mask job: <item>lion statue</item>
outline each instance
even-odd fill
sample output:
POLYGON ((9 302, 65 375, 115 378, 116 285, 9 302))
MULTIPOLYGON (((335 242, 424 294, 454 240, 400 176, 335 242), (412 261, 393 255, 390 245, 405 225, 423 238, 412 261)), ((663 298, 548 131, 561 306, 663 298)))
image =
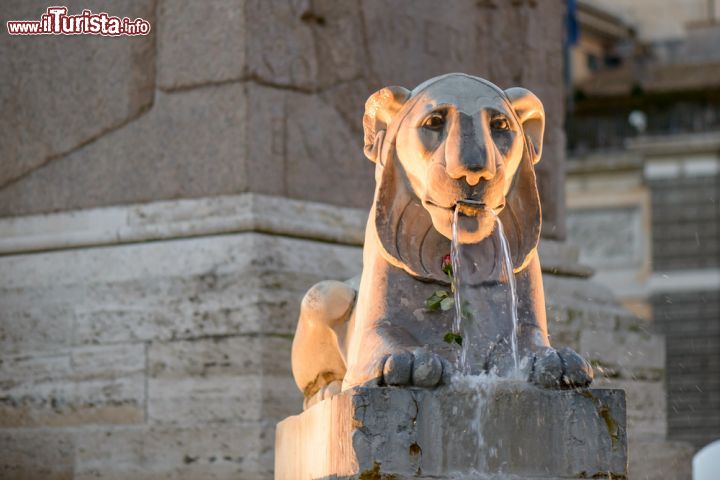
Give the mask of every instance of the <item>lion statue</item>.
MULTIPOLYGON (((443 337, 452 328, 454 311, 428 311, 424 302, 440 287, 450 282, 441 262, 450 250, 454 209, 459 202, 472 201, 495 210, 503 224, 512 262, 518 299, 517 348, 524 360, 522 373, 531 383, 550 388, 584 387, 592 382, 592 368, 571 348, 554 349, 549 344, 540 264, 537 251, 542 220, 534 167, 541 157, 545 117, 542 102, 531 92, 522 88, 501 89, 484 79, 456 73, 432 78, 411 91, 397 86, 382 88, 367 100, 363 119, 365 155, 375 163, 376 190, 365 233, 362 275, 348 282, 326 281, 314 285, 304 297, 292 350, 292 368, 295 381, 305 396, 305 406, 356 385, 400 385, 431 388, 448 381, 457 357, 457 347, 443 337)), ((463 245, 479 244, 496 229, 495 216, 486 209, 478 209, 458 226, 457 236, 463 245)), ((485 365, 491 367, 494 359, 488 358, 485 365)))

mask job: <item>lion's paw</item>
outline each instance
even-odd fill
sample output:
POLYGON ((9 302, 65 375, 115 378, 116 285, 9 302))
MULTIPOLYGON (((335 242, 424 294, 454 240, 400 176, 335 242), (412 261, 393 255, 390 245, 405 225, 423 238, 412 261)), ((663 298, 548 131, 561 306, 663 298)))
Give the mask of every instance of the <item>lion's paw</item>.
POLYGON ((547 388, 572 388, 589 386, 593 379, 593 370, 587 361, 570 348, 564 347, 558 350, 548 347, 535 353, 535 357, 530 380, 537 385, 547 388))
POLYGON ((383 367, 383 380, 386 385, 403 386, 415 386, 429 388, 433 387, 439 384, 442 377, 443 369, 443 364, 439 356, 424 349, 417 349, 411 352, 404 351, 390 354, 386 357, 383 367))

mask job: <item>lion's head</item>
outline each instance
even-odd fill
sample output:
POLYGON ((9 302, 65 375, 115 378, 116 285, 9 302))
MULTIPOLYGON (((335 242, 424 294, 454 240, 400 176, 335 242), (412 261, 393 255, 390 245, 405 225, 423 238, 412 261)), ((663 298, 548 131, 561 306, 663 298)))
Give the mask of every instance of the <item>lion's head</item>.
MULTIPOLYGON (((533 165, 540 159, 544 127, 544 111, 541 101, 527 89, 513 88, 504 91, 486 80, 463 74, 449 74, 428 80, 411 91, 401 87, 387 87, 373 94, 367 101, 363 122, 365 133, 365 155, 376 163, 375 226, 384 252, 388 260, 417 277, 433 279, 443 278, 437 260, 437 251, 447 251, 454 209, 458 201, 467 200, 481 203, 495 211, 501 218, 508 237, 516 271, 524 268, 531 252, 536 248, 540 230, 540 206, 533 165)), ((461 243, 470 244, 479 243, 490 235, 495 225, 495 216, 490 212, 482 209, 463 219, 457 234, 461 243)))

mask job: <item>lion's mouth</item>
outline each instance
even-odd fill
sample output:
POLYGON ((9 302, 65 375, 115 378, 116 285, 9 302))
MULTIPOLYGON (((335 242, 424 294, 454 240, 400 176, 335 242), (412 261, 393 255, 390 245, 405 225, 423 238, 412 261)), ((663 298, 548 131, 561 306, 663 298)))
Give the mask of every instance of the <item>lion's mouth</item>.
POLYGON ((459 213, 466 216, 476 216, 486 210, 492 210, 496 215, 500 213, 506 205, 504 201, 498 205, 490 207, 484 202, 472 199, 461 199, 449 207, 442 206, 435 203, 430 200, 425 201, 426 206, 430 206, 439 209, 445 210, 452 213, 457 209, 459 209, 459 213))
POLYGON ((483 202, 469 199, 461 199, 456 203, 455 210, 458 210, 458 214, 459 213, 466 216, 476 216, 483 211, 487 209, 487 205, 483 202))

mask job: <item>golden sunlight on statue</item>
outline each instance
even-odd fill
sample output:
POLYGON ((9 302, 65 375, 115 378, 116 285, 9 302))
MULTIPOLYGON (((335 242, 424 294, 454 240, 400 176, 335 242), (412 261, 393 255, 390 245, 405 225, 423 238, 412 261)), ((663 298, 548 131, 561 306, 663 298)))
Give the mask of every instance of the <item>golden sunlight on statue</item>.
POLYGON ((541 270, 537 250, 541 225, 541 212, 534 167, 541 157, 545 117, 542 103, 532 92, 518 87, 503 90, 483 79, 463 74, 450 74, 428 80, 411 91, 401 87, 386 87, 368 98, 363 120, 366 156, 375 163, 376 191, 366 230, 361 278, 344 282, 328 281, 315 285, 305 296, 293 345, 292 366, 296 383, 305 394, 306 407, 347 388, 361 384, 402 385, 431 388, 448 382, 453 373, 515 375, 546 388, 566 388, 590 385, 593 371, 585 360, 568 348, 556 350, 549 346, 541 270), (507 305, 505 289, 499 295, 501 285, 511 285, 514 303, 507 305), (512 308, 514 324, 505 320, 507 309, 512 308), (472 320, 472 328, 462 325, 472 320), (453 262, 447 262, 452 250, 453 262))

